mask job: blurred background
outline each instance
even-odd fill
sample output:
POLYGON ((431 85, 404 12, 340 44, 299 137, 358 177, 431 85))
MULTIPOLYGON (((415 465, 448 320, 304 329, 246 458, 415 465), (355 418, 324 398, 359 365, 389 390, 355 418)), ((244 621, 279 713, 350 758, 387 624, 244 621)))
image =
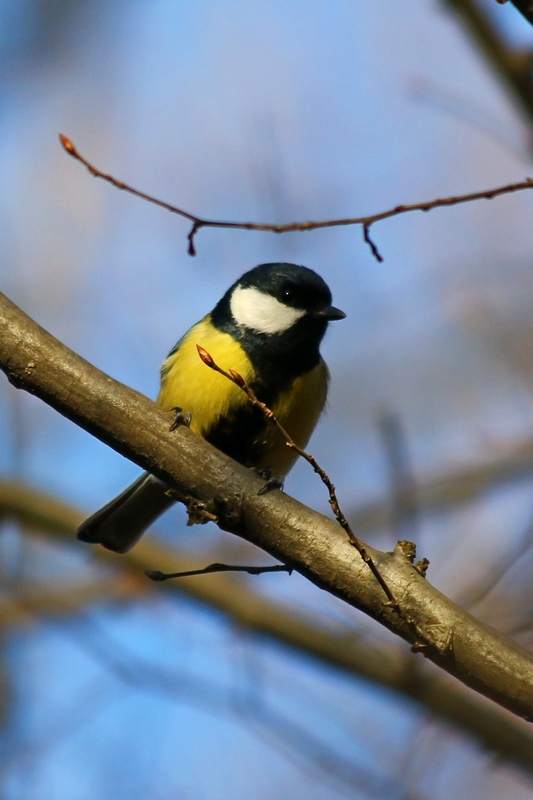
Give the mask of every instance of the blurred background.
MULTIPOLYGON (((384 262, 374 260, 358 226, 280 234, 202 229, 196 237, 197 257, 187 255, 188 222, 95 180, 59 147, 61 131, 101 170, 203 217, 277 223, 370 214, 393 206, 497 187, 533 175, 533 84, 528 71, 533 30, 510 3, 364 0, 291 2, 248 0, 92 0, 0 0, 0 224, 2 291, 55 336, 110 375, 152 397, 157 395, 159 364, 182 333, 210 309, 236 277, 258 263, 281 260, 305 264, 322 274, 348 319, 330 330, 322 349, 332 374, 329 405, 309 448, 336 483, 340 502, 360 536, 383 550, 408 537, 431 563, 427 578, 449 597, 528 647, 531 643, 533 614, 533 278, 531 248, 533 192, 392 218, 371 228, 384 262), (488 61, 486 24, 497 42, 488 61), (521 89, 513 88, 512 69, 521 70, 521 89)), ((290 798, 533 798, 533 736, 525 724, 440 674, 387 631, 295 575, 208 576, 162 585, 149 584, 142 570, 213 562, 269 564, 268 556, 210 525, 187 528, 183 508, 172 509, 129 557, 107 556, 74 541, 74 526, 133 480, 139 469, 42 404, 0 380, 0 638, 0 795, 3 800, 290 798)), ((327 496, 306 464, 296 465, 285 491, 327 514, 327 496)))

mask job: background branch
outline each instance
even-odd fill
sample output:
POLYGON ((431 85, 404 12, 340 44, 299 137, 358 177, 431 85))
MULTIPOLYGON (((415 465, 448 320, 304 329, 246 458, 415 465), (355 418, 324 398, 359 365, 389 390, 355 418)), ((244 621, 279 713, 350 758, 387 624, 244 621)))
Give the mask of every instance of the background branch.
MULTIPOLYGON (((178 595, 186 595, 225 614, 245 630, 269 639, 353 676, 361 677, 403 696, 474 739, 485 748, 533 776, 533 737, 519 720, 468 691, 458 683, 454 684, 434 671, 424 669, 396 647, 370 645, 350 626, 327 627, 286 606, 268 600, 251 590, 248 583, 230 575, 212 574, 209 579, 192 577, 183 582, 165 584, 164 589, 178 595)), ((121 572, 73 594, 69 588, 64 598, 62 592, 23 593, 8 605, 0 604, 0 619, 3 624, 18 625, 27 621, 31 614, 71 614, 79 610, 78 602, 109 602, 133 600, 141 591, 150 597, 155 589, 138 575, 161 563, 176 572, 192 572, 201 568, 200 563, 144 538, 133 550, 119 557, 102 548, 94 548, 91 553, 104 564, 119 567, 121 572)), ((0 518, 14 519, 33 532, 42 532, 63 544, 75 547, 74 532, 85 517, 84 513, 30 486, 8 481, 0 481, 0 518)))
MULTIPOLYGON (((525 114, 530 126, 533 121, 533 81, 531 69, 533 57, 533 50, 520 51, 508 44, 488 14, 477 0, 445 0, 446 4, 455 12, 495 72, 509 90, 511 95, 525 114)), ((533 17, 533 11, 530 0, 520 0, 513 4, 531 21, 533 17)))
MULTIPOLYGON (((497 447, 491 456, 479 462, 453 468, 417 482, 416 489, 416 503, 418 511, 431 512, 438 512, 474 502, 485 492, 498 485, 502 485, 533 473, 533 439, 525 437, 518 441, 497 447)), ((390 511, 391 501, 389 495, 380 499, 363 504, 348 514, 351 525, 361 534, 387 527, 390 522, 390 511)), ((412 499, 412 487, 399 487, 395 500, 407 505, 412 499)))

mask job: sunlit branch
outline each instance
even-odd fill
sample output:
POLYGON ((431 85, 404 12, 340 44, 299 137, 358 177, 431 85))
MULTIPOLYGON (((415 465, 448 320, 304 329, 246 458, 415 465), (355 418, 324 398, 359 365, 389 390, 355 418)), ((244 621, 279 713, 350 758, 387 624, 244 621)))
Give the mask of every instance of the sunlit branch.
POLYGON ((104 180, 121 190, 125 191, 178 215, 192 222, 192 226, 188 236, 189 245, 188 251, 193 257, 196 253, 194 241, 199 229, 208 227, 213 228, 268 231, 280 234, 285 232, 304 231, 333 227, 357 225, 362 226, 364 240, 370 247, 373 255, 379 261, 384 260, 370 236, 370 226, 377 222, 405 213, 416 211, 426 212, 435 208, 456 205, 483 199, 489 200, 502 195, 533 188, 533 179, 527 178, 523 181, 473 193, 446 197, 418 203, 398 205, 390 209, 370 215, 317 221, 297 222, 280 225, 276 224, 217 220, 203 218, 176 206, 156 198, 129 185, 101 171, 81 155, 68 137, 60 133, 59 138, 66 152, 86 167, 93 176, 104 180))

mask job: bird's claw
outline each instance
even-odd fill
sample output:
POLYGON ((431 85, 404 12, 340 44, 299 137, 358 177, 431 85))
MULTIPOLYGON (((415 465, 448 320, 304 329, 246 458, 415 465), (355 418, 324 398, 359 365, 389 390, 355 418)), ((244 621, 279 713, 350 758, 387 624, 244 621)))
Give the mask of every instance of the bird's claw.
POLYGON ((284 484, 284 478, 273 477, 271 468, 267 468, 257 471, 258 476, 265 479, 266 483, 264 485, 258 493, 259 495, 263 495, 268 493, 276 489, 283 490, 284 484))
POLYGON ((190 427, 192 416, 191 412, 186 412, 180 407, 175 407, 169 410, 174 411, 174 418, 172 423, 170 427, 170 431, 174 431, 181 426, 190 427))

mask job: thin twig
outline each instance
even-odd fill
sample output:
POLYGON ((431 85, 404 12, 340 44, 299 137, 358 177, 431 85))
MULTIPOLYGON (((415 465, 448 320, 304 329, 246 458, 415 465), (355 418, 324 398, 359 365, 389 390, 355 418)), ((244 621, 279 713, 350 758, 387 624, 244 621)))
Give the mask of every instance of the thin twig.
POLYGON ((239 373, 231 369, 227 371, 220 367, 203 347, 197 344, 196 346, 200 357, 206 366, 226 377, 237 386, 243 390, 251 404, 259 408, 268 419, 274 424, 285 440, 287 446, 295 451, 310 464, 327 488, 329 493, 329 502, 336 519, 348 536, 350 542, 356 549, 373 574, 386 595, 388 603, 395 610, 399 610, 398 602, 360 539, 353 532, 339 505, 334 485, 325 471, 320 467, 315 458, 300 447, 292 438, 276 417, 272 410, 258 398, 239 373))
POLYGON ((266 573, 279 572, 285 572, 292 575, 293 568, 283 564, 279 564, 267 566, 253 566, 231 565, 220 563, 213 563, 203 568, 172 573, 166 573, 156 570, 146 570, 144 574, 151 580, 156 582, 160 582, 172 579, 219 572, 245 572, 251 575, 258 575, 266 573))
POLYGON ((370 247, 372 254, 379 263, 382 263, 384 260, 375 243, 370 235, 370 223, 365 222, 363 225, 363 237, 366 244, 370 247))
POLYGON ((450 206, 482 199, 492 199, 498 196, 527 189, 533 188, 533 178, 527 178, 523 181, 482 191, 461 195, 447 197, 419 203, 398 205, 393 208, 372 215, 315 221, 295 222, 281 225, 275 224, 205 219, 145 193, 99 170, 82 156, 68 137, 59 134, 60 142, 67 153, 84 165, 93 176, 105 180, 117 188, 159 206, 192 222, 192 226, 188 236, 188 253, 193 256, 196 254, 194 240, 198 231, 204 227, 261 231, 268 231, 279 233, 294 231, 303 231, 340 226, 359 225, 363 227, 364 240, 369 246, 374 257, 379 261, 384 261, 370 235, 370 226, 374 223, 401 214, 414 211, 426 212, 438 207, 450 206))

